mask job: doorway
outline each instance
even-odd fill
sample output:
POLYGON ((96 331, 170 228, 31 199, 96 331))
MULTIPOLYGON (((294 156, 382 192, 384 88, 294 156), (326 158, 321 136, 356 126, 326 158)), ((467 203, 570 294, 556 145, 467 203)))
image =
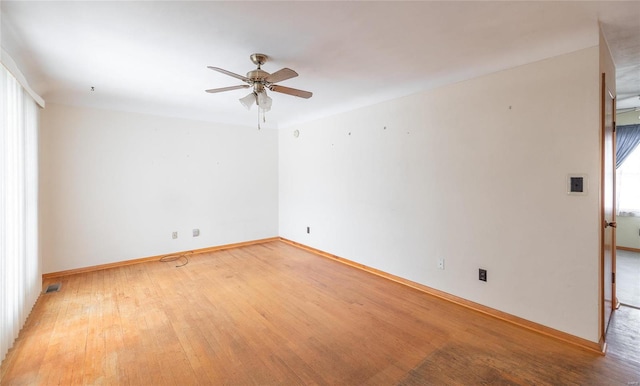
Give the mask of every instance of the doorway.
POLYGON ((620 304, 640 308, 640 145, 640 111, 632 110, 626 113, 618 111, 616 117, 616 165, 616 201, 617 227, 616 244, 617 248, 616 261, 617 282, 616 289, 618 299, 620 304))

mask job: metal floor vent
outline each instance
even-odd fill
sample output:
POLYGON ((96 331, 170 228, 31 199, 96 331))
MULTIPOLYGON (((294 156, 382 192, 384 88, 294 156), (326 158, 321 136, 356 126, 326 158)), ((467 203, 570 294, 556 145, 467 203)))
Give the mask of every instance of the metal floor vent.
POLYGON ((54 283, 56 284, 52 284, 47 287, 44 293, 46 294, 48 293, 57 292, 59 291, 61 287, 61 283, 54 283))

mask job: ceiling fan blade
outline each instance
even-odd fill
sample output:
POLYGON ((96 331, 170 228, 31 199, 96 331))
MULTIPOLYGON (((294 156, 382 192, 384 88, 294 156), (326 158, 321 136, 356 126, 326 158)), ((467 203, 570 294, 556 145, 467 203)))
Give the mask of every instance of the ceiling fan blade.
POLYGON ((241 80, 245 82, 250 83, 250 79, 246 77, 217 67, 207 66, 208 68, 213 70, 241 80))
POLYGON ((268 88, 272 91, 286 94, 295 96, 306 99, 310 98, 313 94, 312 92, 296 89, 277 85, 276 85, 272 85, 268 88))
POLYGON ((216 93, 221 92, 234 90, 239 89, 249 88, 250 87, 247 83, 247 85, 241 85, 225 87, 212 89, 205 90, 205 92, 210 93, 216 93))
POLYGON ((271 74, 265 78, 265 81, 269 83, 275 83, 289 79, 295 77, 299 76, 298 75, 295 71, 288 68, 284 68, 271 74))

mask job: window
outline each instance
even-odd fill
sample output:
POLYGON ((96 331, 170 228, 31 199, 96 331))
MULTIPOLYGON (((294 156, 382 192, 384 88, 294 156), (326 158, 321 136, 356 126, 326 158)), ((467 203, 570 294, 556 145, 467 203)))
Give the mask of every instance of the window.
POLYGON ((4 359, 7 352, 12 345, 36 301, 41 290, 41 278, 37 238, 37 123, 38 109, 35 102, 4 66, 0 64, 0 301, 0 359, 4 359))
POLYGON ((617 170, 616 176, 617 180, 617 207, 618 215, 623 216, 640 216, 640 146, 638 146, 624 161, 617 170))

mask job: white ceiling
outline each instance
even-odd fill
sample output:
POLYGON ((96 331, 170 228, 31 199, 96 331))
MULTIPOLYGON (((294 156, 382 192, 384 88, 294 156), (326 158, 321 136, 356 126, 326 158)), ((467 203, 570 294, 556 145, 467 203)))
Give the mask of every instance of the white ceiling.
POLYGON ((272 57, 262 68, 270 73, 287 66, 301 75, 280 84, 311 91, 314 97, 307 100, 271 92, 273 107, 267 115, 268 127, 281 127, 325 116, 592 46, 598 44, 598 20, 602 23, 623 82, 618 84, 619 99, 640 94, 640 2, 488 2, 482 1, 460 2, 325 2, 115 1, 105 2, 83 1, 11 1, 1 0, 1 45, 20 66, 32 86, 47 102, 89 106, 254 126, 258 113, 245 110, 238 101, 249 90, 239 90, 207 95, 205 89, 237 85, 243 82, 205 68, 210 64, 242 75, 254 68, 248 56, 256 51, 272 57))

